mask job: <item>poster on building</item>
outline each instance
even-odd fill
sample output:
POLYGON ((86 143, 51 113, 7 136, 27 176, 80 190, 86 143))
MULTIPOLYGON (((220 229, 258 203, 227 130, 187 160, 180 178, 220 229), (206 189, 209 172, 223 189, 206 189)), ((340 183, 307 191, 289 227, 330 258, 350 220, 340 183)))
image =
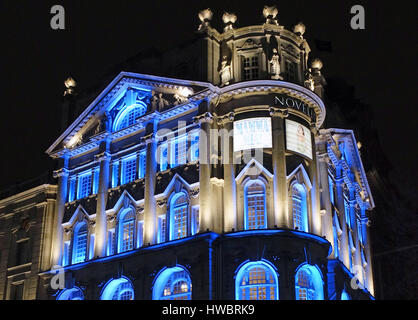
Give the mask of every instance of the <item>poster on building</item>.
POLYGON ((233 127, 234 131, 233 135, 234 139, 233 142, 234 148, 234 152, 243 150, 263 148, 272 148, 272 140, 271 121, 271 117, 262 117, 258 118, 253 118, 235 121, 233 127))
POLYGON ((286 119, 286 148, 288 151, 295 152, 302 155, 312 159, 312 145, 311 134, 310 130, 306 127, 294 121, 286 119))

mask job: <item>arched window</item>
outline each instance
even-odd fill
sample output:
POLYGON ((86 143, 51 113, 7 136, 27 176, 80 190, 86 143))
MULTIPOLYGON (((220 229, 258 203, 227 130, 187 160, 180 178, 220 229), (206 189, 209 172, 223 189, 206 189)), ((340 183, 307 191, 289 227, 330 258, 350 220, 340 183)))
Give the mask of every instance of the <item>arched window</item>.
POLYGON ((308 232, 308 225, 307 204, 306 189, 300 184, 294 184, 292 188, 292 207, 293 223, 294 229, 306 232, 308 232))
POLYGON ((249 262, 239 268, 235 281, 236 291, 236 300, 279 300, 279 290, 277 273, 271 265, 263 261, 258 261, 256 262, 249 262))
POLYGON ((258 180, 248 182, 244 188, 245 198, 245 214, 244 218, 245 226, 245 230, 263 229, 267 229, 267 224, 265 194, 265 188, 264 183, 258 180))
POLYGON ((78 263, 83 262, 86 260, 87 248, 87 223, 85 222, 81 222, 76 225, 76 226, 74 230, 73 245, 72 262, 74 264, 78 263))
POLYGON ((298 270, 295 277, 295 282, 296 300, 324 300, 323 291, 323 283, 321 274, 317 267, 310 265, 306 264, 301 267, 298 270))
POLYGON ((134 248, 134 240, 135 218, 135 211, 130 208, 124 210, 121 214, 119 219, 118 242, 118 253, 119 253, 135 249, 134 248))
POLYGON ((128 127, 134 124, 137 118, 138 118, 146 113, 146 105, 141 103, 137 103, 139 104, 134 104, 130 106, 126 106, 122 111, 120 111, 115 120, 114 125, 114 131, 118 131, 128 127))
POLYGON ((130 281, 124 277, 120 277, 122 278, 112 280, 107 283, 101 295, 100 300, 134 300, 134 292, 133 287, 130 281))
POLYGON ((192 286, 192 282, 189 273, 182 267, 179 266, 175 267, 166 269, 159 274, 156 279, 154 283, 153 292, 153 300, 191 300, 192 286))
POLYGON ((188 206, 187 199, 185 194, 181 192, 173 196, 170 202, 170 240, 174 240, 182 238, 187 237, 188 233, 188 206))
POLYGON ((56 299, 57 300, 84 300, 84 295, 82 291, 82 290, 77 287, 76 287, 69 289, 65 289, 62 291, 60 293, 56 299))

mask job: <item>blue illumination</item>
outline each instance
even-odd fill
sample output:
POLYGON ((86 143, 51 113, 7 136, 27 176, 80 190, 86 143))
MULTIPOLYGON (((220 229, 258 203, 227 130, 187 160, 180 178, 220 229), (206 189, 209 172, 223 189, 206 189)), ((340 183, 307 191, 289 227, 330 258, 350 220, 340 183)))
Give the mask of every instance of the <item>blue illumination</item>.
POLYGON ((303 185, 299 184, 294 184, 292 188, 292 207, 293 221, 294 229, 306 232, 308 232, 308 225, 307 204, 307 200, 306 191, 303 185))
POLYGON ((264 183, 260 180, 252 180, 247 183, 244 188, 244 203, 245 207, 244 222, 245 228, 246 230, 263 229, 267 229, 267 216, 265 198, 265 187, 264 183))
POLYGON ((136 119, 145 114, 147 109, 147 107, 145 103, 141 102, 136 103, 129 106, 125 106, 119 113, 116 117, 114 122, 113 131, 118 131, 128 127, 132 125, 136 122, 136 119))
POLYGON ((350 296, 349 295, 346 291, 345 289, 344 289, 341 294, 341 300, 351 300, 350 296))
POLYGON ((195 132, 191 134, 191 144, 190 151, 191 149, 190 160, 191 162, 196 161, 199 159, 199 132, 195 132))
POLYGON ((330 198, 330 202, 333 204, 335 204, 334 199, 334 183, 331 177, 328 174, 329 190, 330 198))
POLYGON ((302 264, 297 270, 295 277, 295 284, 296 300, 324 300, 323 285, 323 280, 322 275, 319 269, 316 265, 302 264))
POLYGON ((76 179, 77 178, 73 177, 69 180, 68 198, 68 202, 71 202, 75 200, 76 193, 75 190, 76 183, 76 179))
POLYGON ((136 180, 137 174, 137 160, 136 155, 132 155, 122 161, 122 175, 121 179, 122 181, 122 185, 136 180))
POLYGON ((167 170, 168 166, 168 146, 167 142, 160 145, 160 171, 164 171, 167 170))
POLYGON ((119 218, 118 227, 118 253, 128 251, 134 249, 134 243, 135 221, 135 212, 131 207, 122 211, 119 218))
POLYGON ((134 300, 134 290, 131 282, 127 277, 122 277, 118 279, 112 279, 108 281, 103 290, 100 297, 100 300, 134 300))
POLYGON ((87 238, 88 234, 87 229, 87 223, 85 222, 79 222, 74 229, 73 246, 72 263, 74 264, 78 263, 83 262, 86 260, 87 247, 87 238))
POLYGON ((187 229, 188 219, 188 209, 187 198, 185 193, 181 192, 176 194, 171 198, 170 203, 170 220, 169 224, 170 232, 170 240, 174 240, 182 238, 187 237, 188 233, 188 227, 187 229))
POLYGON ((236 300, 279 300, 279 290, 277 269, 264 259, 259 261, 247 262, 240 266, 238 269, 235 280, 235 296, 236 300))
POLYGON ((171 156, 170 167, 173 168, 179 165, 182 165, 187 163, 187 137, 188 136, 184 135, 183 136, 175 138, 171 141, 171 156))
POLYGON ((192 284, 191 278, 189 272, 182 266, 178 265, 178 266, 171 268, 166 268, 160 271, 156 278, 154 282, 152 294, 152 300, 191 300, 192 284))
POLYGON ((91 171, 79 175, 78 182, 77 199, 81 199, 87 197, 91 194, 92 188, 92 176, 91 171))
POLYGON ((115 162, 113 163, 112 172, 112 188, 117 187, 119 184, 119 162, 115 162))
POLYGON ((80 288, 76 287, 74 287, 70 289, 65 289, 60 292, 56 299, 57 300, 84 300, 84 296, 83 292, 80 288))

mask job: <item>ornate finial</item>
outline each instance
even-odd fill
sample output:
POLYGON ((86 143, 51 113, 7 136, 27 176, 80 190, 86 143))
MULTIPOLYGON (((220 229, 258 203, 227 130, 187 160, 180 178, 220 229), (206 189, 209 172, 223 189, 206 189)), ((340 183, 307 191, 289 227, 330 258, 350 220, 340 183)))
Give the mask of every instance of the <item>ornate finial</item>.
POLYGON ((263 13, 263 14, 266 19, 266 23, 269 24, 273 24, 278 25, 277 17, 278 11, 276 7, 277 6, 264 6, 263 13))
POLYGON ((320 71, 322 69, 323 65, 322 61, 319 59, 317 58, 312 61, 311 66, 314 72, 315 71, 320 71))
POLYGON ((233 26, 237 19, 237 16, 233 13, 231 13, 225 12, 222 17, 222 19, 225 25, 224 30, 224 32, 228 31, 233 29, 233 26))
POLYGON ((64 96, 68 95, 72 95, 74 92, 74 90, 77 85, 76 81, 71 77, 68 77, 64 82, 64 84, 66 88, 65 93, 64 91, 64 96))
POLYGON ((306 26, 301 22, 300 22, 294 26, 293 31, 296 34, 301 38, 303 39, 303 36, 306 30, 306 26))
POLYGON ((198 30, 199 31, 204 31, 210 24, 210 22, 213 16, 213 11, 212 13, 211 9, 207 8, 199 12, 198 16, 201 22, 202 22, 199 27, 198 30))

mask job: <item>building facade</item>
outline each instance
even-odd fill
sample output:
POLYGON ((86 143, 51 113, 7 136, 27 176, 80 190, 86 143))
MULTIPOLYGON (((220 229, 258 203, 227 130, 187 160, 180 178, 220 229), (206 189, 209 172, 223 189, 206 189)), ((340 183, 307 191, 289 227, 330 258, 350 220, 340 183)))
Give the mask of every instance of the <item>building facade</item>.
MULTIPOLYGON (((374 287, 367 213, 374 205, 354 135, 351 130, 323 128, 327 110, 322 98, 326 82, 321 72, 323 62, 309 57, 310 49, 304 37, 305 27, 301 22, 290 31, 279 24, 275 7, 264 7, 264 24, 240 28, 235 28, 236 15, 224 13, 223 19, 225 26, 222 34, 210 26, 212 12, 208 9, 201 12, 197 40, 183 51, 191 54, 191 67, 200 81, 122 72, 92 101, 46 152, 60 163, 60 169, 54 172, 58 182, 53 207, 53 220, 49 212, 43 216, 51 232, 36 234, 42 240, 41 253, 45 258, 37 271, 36 290, 24 292, 23 298, 64 300, 79 299, 127 300, 140 299, 166 300, 177 299, 343 300, 350 299, 373 299, 374 287)), ((158 63, 170 65, 173 55, 166 55, 158 63)), ((73 84, 68 84, 67 99, 73 99, 73 84)), ((3 298, 19 298, 16 294, 7 293, 3 298)), ((8 289, 14 280, 7 280, 3 287, 8 289)))

